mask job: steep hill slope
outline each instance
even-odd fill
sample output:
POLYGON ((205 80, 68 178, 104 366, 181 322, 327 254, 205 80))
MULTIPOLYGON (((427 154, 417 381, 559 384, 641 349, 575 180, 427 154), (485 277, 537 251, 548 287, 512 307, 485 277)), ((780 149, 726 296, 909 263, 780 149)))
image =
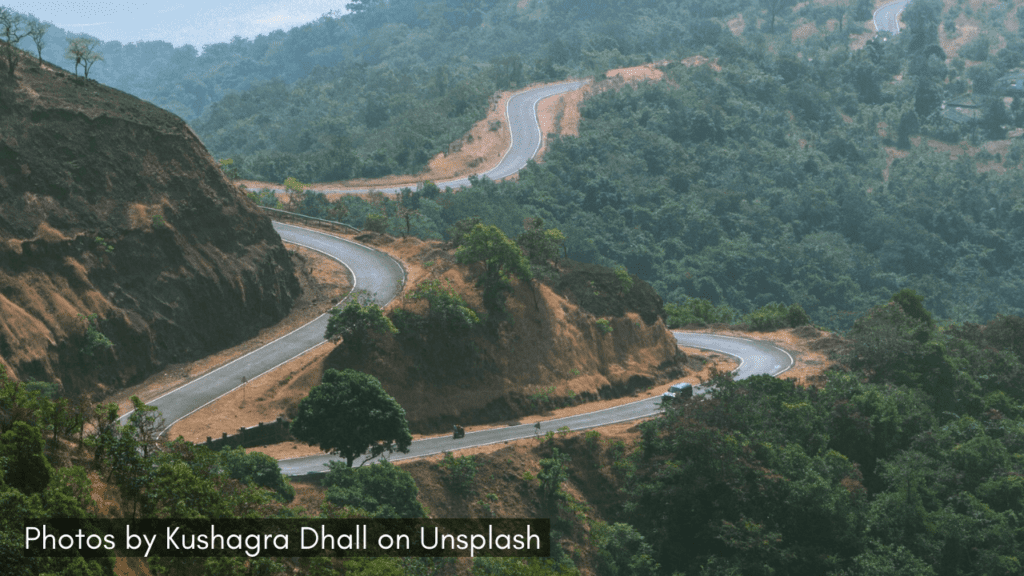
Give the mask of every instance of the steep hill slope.
POLYGON ((137 381, 165 363, 194 359, 241 340, 284 316, 299 290, 287 252, 268 221, 226 180, 197 137, 180 118, 131 96, 25 57, 13 77, 0 77, 0 359, 18 379, 59 381, 68 393, 91 392, 94 385, 120 386, 137 381))
MULTIPOLYGON (((638 280, 624 292, 613 270, 562 260, 557 271, 549 271, 541 281, 517 282, 506 303, 508 316, 501 323, 482 323, 464 333, 436 333, 428 324, 429 305, 412 294, 430 280, 454 291, 481 317, 488 315, 480 287, 474 285, 479 269, 455 263, 451 250, 439 243, 367 233, 356 238, 402 259, 409 273, 406 295, 391 306, 390 314, 400 332, 396 335, 374 337, 374 342, 358 349, 342 343, 325 357, 288 374, 280 385, 260 392, 258 399, 247 406, 265 422, 281 415, 293 417, 299 400, 321 381, 324 370, 351 368, 375 375, 405 409, 413 432, 426 434, 450 430, 453 423, 467 425, 497 422, 599 399, 627 396, 682 376, 687 360, 662 322, 662 301, 648 284, 638 280)), ((236 430, 208 428, 197 438, 236 430)), ((172 436, 185 431, 172 429, 172 436)))

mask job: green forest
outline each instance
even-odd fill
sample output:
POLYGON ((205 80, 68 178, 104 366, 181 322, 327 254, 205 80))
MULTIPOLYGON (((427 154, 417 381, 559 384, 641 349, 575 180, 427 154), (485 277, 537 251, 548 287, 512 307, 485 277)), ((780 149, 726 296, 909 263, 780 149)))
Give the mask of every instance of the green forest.
MULTIPOLYGON (((1022 570, 1024 499, 1024 408, 1024 320, 1002 315, 986 324, 937 324, 918 293, 905 289, 856 320, 838 364, 820 387, 801 387, 788 380, 759 375, 736 383, 727 374, 713 378, 714 396, 669 404, 663 416, 642 424, 636 445, 602 439, 600 432, 588 431, 576 445, 562 434, 541 437, 541 472, 523 481, 551 511, 556 542, 564 542, 588 526, 598 574, 660 575, 823 574, 831 576, 1017 574, 1022 570), (603 457, 609 462, 614 499, 598 498, 599 506, 587 507, 564 489, 568 480, 590 476, 603 457)), ((88 406, 50 397, 55 387, 42 383, 18 383, 0 374, 0 502, 7 513, 0 519, 0 544, 7 574, 113 574, 113 560, 26 558, 19 552, 25 518, 92 517, 105 508, 93 500, 92 486, 99 481, 115 489, 125 518, 302 518, 419 517, 426 512, 417 499, 419 489, 408 472, 389 464, 350 469, 335 463, 321 481, 326 498, 319 510, 292 503, 295 492, 272 458, 238 449, 217 452, 182 441, 158 443, 159 416, 140 402, 126 424, 118 424, 115 405, 88 406)), ((339 565, 322 558, 287 562, 283 559, 159 558, 147 561, 154 574, 284 574, 294 566, 316 575, 454 574, 454 563, 425 559, 349 559, 339 565)), ((558 543, 551 558, 522 563, 481 558, 471 562, 471 574, 574 575, 576 556, 558 543)), ((454 498, 472 497, 479 489, 474 479, 477 456, 447 457, 438 465, 454 498)))
MULTIPOLYGON (((359 0, 295 30, 198 48, 158 42, 98 44, 104 58, 89 77, 145 98, 186 118, 216 158, 233 159, 232 176, 292 183, 290 195, 250 190, 254 202, 381 232, 457 242, 476 223, 497 226, 509 239, 547 233, 563 239, 567 258, 607 266, 650 283, 663 299, 669 326, 735 323, 765 329, 807 322, 846 333, 847 344, 820 388, 765 376, 738 381, 716 376, 714 397, 671 404, 662 416, 642 424, 636 445, 604 443, 614 480, 593 511, 609 523, 593 522, 586 532, 601 575, 988 575, 1021 573, 1024 551, 1024 141, 1015 132, 1024 125, 1024 99, 999 80, 1024 60, 1024 6, 1015 2, 952 5, 915 0, 902 15, 907 29, 851 49, 850 36, 871 16, 872 1, 827 2, 668 0, 515 2, 491 0, 359 0), (394 198, 379 194, 330 200, 300 183, 415 172, 485 115, 493 92, 572 77, 601 77, 610 68, 666 60, 664 80, 598 91, 583 103, 579 137, 553 137, 542 163, 531 163, 514 182, 472 178, 472 186, 452 193, 427 182, 394 198), (955 35, 962 16, 981 24, 984 31, 948 58, 939 37, 955 35), (943 115, 943 103, 966 93, 979 103, 977 118, 960 124, 943 115), (720 67, 681 65, 680 60, 699 53, 720 67), (819 31, 797 42, 791 32, 810 22, 819 31), (740 15, 746 27, 735 35, 728 24, 740 15)), ((238 450, 216 452, 184 442, 157 443, 158 417, 140 403, 124 425, 110 405, 92 406, 57 397, 52 384, 16 382, 0 372, 0 559, 9 574, 113 574, 113 560, 25 558, 19 551, 25 518, 101 516, 110 508, 93 501, 91 487, 101 483, 116 490, 123 515, 140 518, 370 517, 426 515, 410 474, 393 465, 351 469, 334 465, 322 481, 327 500, 319 510, 294 504, 294 489, 271 458, 238 450)), ((570 534, 584 509, 561 486, 590 472, 583 458, 568 458, 569 441, 551 436, 540 476, 523 480, 552 505, 559 534, 570 534)), ((418 559, 348 560, 340 565, 316 558, 297 566, 308 575, 451 574, 453 565, 418 559)), ((296 567, 284 559, 157 559, 149 563, 154 574, 284 574, 296 567)), ((471 574, 579 574, 574 551, 558 547, 552 559, 522 563, 476 559, 471 574)), ((42 57, 60 65, 69 33, 52 27, 42 57)), ((473 461, 447 457, 442 467, 455 478, 473 461)), ((595 455, 601 434, 587 433, 595 455)), ((446 490, 469 490, 454 480, 446 490)))
MULTIPOLYGON (((313 192, 291 197, 285 208, 362 227, 370 214, 388 219, 387 231, 441 240, 454 222, 476 216, 515 237, 527 220, 539 217, 565 234, 568 257, 587 262, 622 266, 652 284, 667 302, 682 305, 694 299, 727 306, 741 315, 771 303, 800 304, 818 325, 845 331, 874 304, 902 288, 917 289, 940 320, 984 322, 998 313, 1021 315, 1024 204, 1024 142, 1014 138, 1004 154, 962 155, 956 159, 924 141, 984 143, 1024 123, 1024 99, 1016 95, 1007 107, 995 79, 1021 63, 1024 39, 1008 32, 1013 45, 966 69, 961 60, 946 64, 933 29, 944 14, 924 0, 909 7, 903 19, 916 24, 902 35, 871 40, 864 49, 850 50, 842 35, 817 36, 800 45, 782 44, 763 34, 719 34, 715 44, 702 48, 722 69, 667 64, 663 81, 601 92, 584 101, 579 136, 553 140, 542 164, 528 166, 517 181, 496 183, 476 179, 472 188, 446 194, 427 184, 400 197, 344 198, 331 202, 313 192), (960 126, 940 116, 943 97, 970 88, 987 104, 977 124, 960 126), (892 149, 904 155, 888 162, 892 149)), ((254 191, 253 198, 270 207, 281 202, 266 192, 254 191)))
POLYGON ((644 536, 664 574, 890 574, 894 575, 1017 574, 1022 570, 1019 519, 1024 501, 1020 480, 1022 373, 1024 322, 1019 318, 1002 316, 985 325, 965 323, 940 328, 915 295, 906 290, 857 320, 852 331, 847 369, 829 374, 822 388, 794 386, 793 382, 759 375, 736 383, 725 377, 717 381, 713 400, 683 403, 669 409, 665 416, 643 425, 641 442, 623 473, 626 499, 623 515, 644 536))
MULTIPOLYGON (((573 0, 528 3, 525 8, 505 0, 357 0, 302 27, 200 47, 159 42, 99 42, 95 50, 105 58, 89 73, 92 78, 155 103, 188 121, 216 158, 233 158, 243 178, 281 182, 291 176, 307 182, 415 173, 484 116, 491 94, 539 82, 599 74, 611 68, 665 58, 676 58, 729 39, 724 21, 742 12, 755 22, 764 12, 759 2, 748 0, 667 2, 663 0, 600 1, 583 4, 573 0)), ((855 22, 870 18, 870 0, 860 0, 844 7, 815 6, 812 17, 821 20, 840 16, 855 22)), ((72 33, 51 27, 42 51, 44 60, 71 68, 63 53, 72 33)), ((784 16, 792 17, 788 3, 779 3, 776 30, 785 30, 784 16)), ((28 37, 19 46, 33 53, 36 48, 28 37)))

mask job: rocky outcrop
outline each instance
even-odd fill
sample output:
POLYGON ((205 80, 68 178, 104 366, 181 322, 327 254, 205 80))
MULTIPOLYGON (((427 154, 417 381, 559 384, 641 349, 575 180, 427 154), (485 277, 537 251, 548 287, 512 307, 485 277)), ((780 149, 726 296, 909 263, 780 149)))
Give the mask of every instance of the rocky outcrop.
POLYGON ((285 316, 299 290, 286 250, 268 220, 225 177, 191 129, 178 117, 134 97, 24 58, 14 78, 0 77, 0 360, 17 379, 59 381, 70 395, 136 383, 165 364, 196 359, 249 337, 285 316))

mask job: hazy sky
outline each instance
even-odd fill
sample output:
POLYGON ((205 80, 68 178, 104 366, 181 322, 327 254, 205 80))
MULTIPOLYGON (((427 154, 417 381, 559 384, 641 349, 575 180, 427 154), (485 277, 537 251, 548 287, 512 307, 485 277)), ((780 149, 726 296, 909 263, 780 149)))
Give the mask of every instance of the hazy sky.
POLYGON ((349 0, 70 0, 0 0, 0 3, 16 11, 33 15, 68 31, 86 33, 105 41, 118 40, 124 43, 140 40, 165 40, 177 46, 189 43, 201 50, 203 45, 227 41, 236 35, 249 38, 279 29, 285 30, 315 20, 325 13, 333 10, 344 11, 344 6, 349 0))

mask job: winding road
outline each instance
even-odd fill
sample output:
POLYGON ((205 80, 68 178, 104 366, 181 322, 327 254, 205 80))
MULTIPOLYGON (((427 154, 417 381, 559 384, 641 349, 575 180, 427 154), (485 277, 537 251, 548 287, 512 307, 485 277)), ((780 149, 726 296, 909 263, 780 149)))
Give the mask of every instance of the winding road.
POLYGON ((911 0, 898 0, 881 7, 874 12, 873 21, 876 31, 879 32, 885 31, 893 35, 900 33, 900 27, 898 19, 900 13, 904 10, 911 0))
MULTIPOLYGON (((538 153, 543 140, 537 116, 537 107, 539 102, 549 97, 575 90, 585 85, 588 81, 570 81, 538 87, 523 91, 513 95, 506 104, 506 121, 510 127, 511 141, 500 162, 492 169, 477 175, 492 180, 500 180, 517 173, 538 153)), ((469 177, 434 183, 442 189, 449 188, 453 189, 469 186, 470 182, 469 177)), ((327 193, 359 194, 369 192, 371 188, 363 189, 323 189, 316 192, 327 193)), ((372 188, 372 190, 387 193, 399 193, 402 188, 416 187, 416 183, 398 186, 372 188)), ((277 192, 283 192, 283 188, 270 188, 277 192)))
MULTIPOLYGON (((324 343, 324 335, 328 318, 326 313, 302 327, 208 373, 180 388, 166 394, 149 403, 160 410, 167 428, 225 394, 324 343)), ((274 221, 274 226, 284 242, 303 246, 321 252, 346 266, 353 275, 353 292, 365 291, 372 295, 374 301, 383 306, 398 296, 405 281, 405 272, 400 263, 380 251, 324 233, 274 221)), ((496 180, 512 174, 524 167, 540 148, 541 136, 536 113, 537 103, 544 98, 578 88, 584 82, 568 82, 528 90, 511 97, 507 110, 507 119, 512 127, 512 142, 502 161, 485 175, 496 180)), ((679 345, 722 353, 737 358, 741 363, 735 374, 738 379, 761 373, 776 375, 793 366, 793 359, 788 353, 766 342, 736 337, 699 333, 674 332, 679 345)), ((389 455, 390 460, 400 460, 477 446, 499 443, 532 436, 539 431, 533 423, 471 432, 457 441, 448 436, 429 438, 413 442, 409 453, 389 455)), ((540 426, 541 433, 563 427, 579 430, 654 416, 660 411, 660 396, 602 410, 544 422, 540 426)), ((338 458, 327 454, 279 461, 283 474, 300 475, 323 471, 327 462, 338 458)), ((457 180, 438 184, 447 187, 467 186, 469 180, 457 180)))
MULTIPOLYGON (((256 350, 219 367, 195 380, 148 403, 158 408, 165 421, 165 431, 178 421, 245 383, 258 377, 324 343, 329 314, 325 313, 312 321, 256 350)), ((400 294, 405 278, 405 272, 400 263, 383 253, 363 245, 302 227, 276 222, 272 224, 284 242, 316 250, 342 263, 353 273, 353 293, 365 292, 372 296, 374 302, 384 306, 400 294)), ((130 412, 120 418, 123 424, 130 412)))
MULTIPOLYGON (((507 442, 530 437, 565 427, 575 431, 654 416, 660 412, 661 396, 646 399, 597 411, 542 422, 539 429, 533 424, 521 424, 466 433, 465 437, 457 440, 448 435, 423 439, 413 442, 408 453, 394 453, 387 458, 392 462, 467 448, 507 442)), ((679 345, 710 350, 739 358, 741 364, 735 373, 737 379, 765 373, 776 375, 790 368, 793 364, 793 359, 788 353, 766 342, 742 338, 700 333, 673 332, 679 345)), ((325 455, 279 460, 282 473, 292 476, 321 472, 330 460, 340 460, 338 456, 325 455)), ((698 390, 698 394, 707 390, 698 390)))

